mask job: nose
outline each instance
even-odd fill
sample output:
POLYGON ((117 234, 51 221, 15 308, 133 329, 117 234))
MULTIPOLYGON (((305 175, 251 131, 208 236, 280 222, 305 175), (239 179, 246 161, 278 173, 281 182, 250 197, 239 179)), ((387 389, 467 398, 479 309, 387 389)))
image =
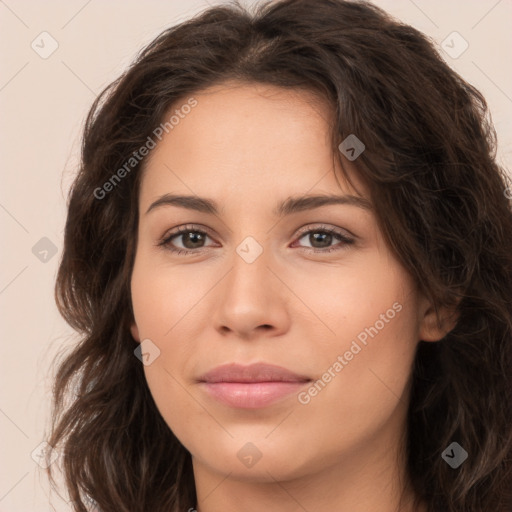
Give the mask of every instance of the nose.
POLYGON ((280 278, 279 272, 270 267, 272 257, 268 257, 264 250, 254 261, 243 257, 236 252, 233 257, 231 269, 219 284, 215 299, 219 303, 214 315, 215 327, 221 335, 237 337, 248 340, 263 336, 272 337, 280 335, 289 328, 290 318, 288 307, 290 291, 280 278))

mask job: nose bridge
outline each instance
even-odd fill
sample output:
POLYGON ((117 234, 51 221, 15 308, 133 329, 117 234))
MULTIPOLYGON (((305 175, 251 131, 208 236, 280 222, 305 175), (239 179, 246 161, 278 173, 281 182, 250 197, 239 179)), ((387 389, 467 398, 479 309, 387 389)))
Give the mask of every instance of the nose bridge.
POLYGON ((270 269, 272 257, 268 244, 259 243, 254 236, 246 236, 236 247, 230 262, 231 269, 226 277, 221 288, 217 310, 217 328, 234 331, 243 336, 248 336, 251 331, 263 325, 272 327, 280 331, 285 327, 288 316, 286 312, 285 302, 281 296, 283 292, 282 285, 270 269))
MULTIPOLYGON (((259 297, 267 295, 270 291, 269 287, 273 276, 269 268, 271 257, 269 251, 268 244, 258 242, 254 236, 247 236, 236 246, 232 261, 232 270, 229 277, 229 285, 237 295, 243 294, 237 298, 241 301, 247 293, 254 301, 259 297)), ((268 301, 270 297, 265 298, 268 301)))
POLYGON ((249 205, 239 216, 236 228, 232 234, 233 239, 239 242, 234 246, 234 253, 230 261, 232 268, 230 275, 231 284, 240 287, 239 293, 246 289, 255 296, 262 297, 269 303, 282 292, 283 285, 276 276, 276 263, 279 259, 279 255, 273 254, 272 249, 278 246, 272 242, 272 237, 278 232, 272 228, 274 222, 272 218, 263 218, 261 212, 255 209, 250 210, 253 205, 249 205))

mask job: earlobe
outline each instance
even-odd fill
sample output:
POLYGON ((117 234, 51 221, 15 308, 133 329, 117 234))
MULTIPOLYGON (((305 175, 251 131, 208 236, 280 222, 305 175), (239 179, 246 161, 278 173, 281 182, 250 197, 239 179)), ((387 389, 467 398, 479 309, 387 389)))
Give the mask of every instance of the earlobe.
POLYGON ((444 307, 439 310, 439 317, 438 319, 433 305, 429 305, 424 312, 421 321, 419 332, 419 339, 423 341, 439 341, 455 328, 459 317, 459 313, 456 307, 448 308, 449 307, 444 307))
POLYGON ((135 322, 133 322, 130 328, 131 333, 134 340, 140 343, 140 338, 138 328, 135 322))

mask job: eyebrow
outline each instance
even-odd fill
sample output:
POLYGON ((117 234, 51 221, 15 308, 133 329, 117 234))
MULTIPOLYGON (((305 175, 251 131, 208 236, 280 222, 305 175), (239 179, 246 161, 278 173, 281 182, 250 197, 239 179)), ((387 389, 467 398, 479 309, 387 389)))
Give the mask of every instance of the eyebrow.
MULTIPOLYGON (((283 217, 295 213, 313 209, 328 205, 346 205, 355 206, 367 210, 372 210, 372 206, 370 201, 362 197, 351 195, 334 195, 323 194, 319 195, 314 195, 294 197, 290 197, 275 207, 272 213, 279 217, 283 217)), ((166 206, 174 206, 209 214, 218 215, 220 211, 218 205, 214 200, 197 196, 183 195, 164 194, 150 205, 146 214, 159 207, 166 206)))

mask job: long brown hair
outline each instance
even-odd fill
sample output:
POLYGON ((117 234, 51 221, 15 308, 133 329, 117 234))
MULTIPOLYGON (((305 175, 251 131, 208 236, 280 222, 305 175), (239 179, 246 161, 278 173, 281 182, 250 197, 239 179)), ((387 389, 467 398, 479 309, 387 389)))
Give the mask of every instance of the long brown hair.
MULTIPOLYGON (((129 284, 137 240, 138 194, 144 158, 115 182, 111 178, 149 138, 176 101, 229 79, 311 90, 331 106, 335 121, 332 127, 332 151, 351 133, 364 142, 366 149, 354 163, 362 180, 368 185, 381 229, 395 255, 437 307, 456 305, 459 317, 456 327, 438 343, 419 342, 413 373, 406 439, 407 471, 418 499, 426 503, 430 512, 505 512, 511 510, 512 405, 511 400, 512 350, 512 217, 509 178, 495 161, 496 137, 482 94, 446 65, 429 39, 413 28, 398 22, 370 3, 336 0, 280 0, 258 5, 253 12, 236 3, 213 7, 189 20, 164 31, 142 51, 128 70, 97 97, 86 120, 79 171, 70 191, 63 252, 54 292, 61 315, 81 336, 79 343, 59 362, 55 382, 50 445, 60 451, 66 486, 76 511, 85 512, 87 497, 95 501, 102 512, 186 511, 197 503, 190 455, 163 420, 148 389, 141 362, 133 355, 136 344, 129 330, 133 317, 129 284), (468 451, 468 459, 455 470, 440 455, 454 441, 468 451)), ((47 472, 53 485, 52 465, 47 472)))

